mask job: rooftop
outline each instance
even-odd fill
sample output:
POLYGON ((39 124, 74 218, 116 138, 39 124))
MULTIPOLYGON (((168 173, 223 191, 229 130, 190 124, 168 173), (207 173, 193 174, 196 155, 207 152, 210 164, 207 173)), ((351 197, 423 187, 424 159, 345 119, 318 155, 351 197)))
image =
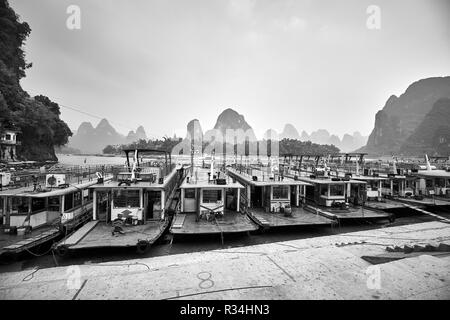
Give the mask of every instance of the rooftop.
POLYGON ((194 167, 194 174, 188 174, 181 185, 180 188, 184 189, 189 188, 245 188, 239 182, 235 182, 226 174, 218 170, 214 170, 214 172, 219 179, 225 179, 226 184, 218 184, 212 180, 208 180, 208 173, 210 173, 210 169, 194 167), (189 183, 187 182, 189 177, 189 183))

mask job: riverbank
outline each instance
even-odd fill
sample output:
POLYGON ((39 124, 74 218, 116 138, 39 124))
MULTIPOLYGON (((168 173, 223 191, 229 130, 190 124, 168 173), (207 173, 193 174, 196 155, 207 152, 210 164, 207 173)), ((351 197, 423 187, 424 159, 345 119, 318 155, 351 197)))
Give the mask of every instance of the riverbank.
POLYGON ((425 254, 374 266, 361 257, 386 253, 386 246, 396 246, 450 243, 450 225, 438 222, 425 223, 371 230, 337 235, 228 249, 98 264, 90 263, 78 265, 0 274, 0 299, 122 299, 126 297, 133 299, 347 299, 450 299, 450 259, 449 255, 438 257, 425 254))

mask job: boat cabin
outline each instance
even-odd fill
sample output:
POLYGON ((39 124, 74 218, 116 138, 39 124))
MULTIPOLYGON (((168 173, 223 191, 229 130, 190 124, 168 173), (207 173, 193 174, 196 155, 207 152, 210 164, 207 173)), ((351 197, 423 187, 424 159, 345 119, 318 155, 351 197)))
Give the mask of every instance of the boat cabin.
POLYGON ((93 193, 88 188, 98 182, 96 181, 87 182, 63 187, 49 188, 41 189, 37 190, 32 187, 24 187, 15 189, 11 189, 0 192, 0 221, 4 228, 15 228, 26 227, 37 228, 41 226, 50 224, 56 221, 60 220, 63 224, 73 219, 92 208, 93 193))
POLYGON ((209 169, 195 167, 191 173, 187 175, 180 187, 181 191, 181 212, 187 213, 191 213, 195 212, 199 215, 209 212, 213 212, 222 215, 228 210, 240 212, 240 196, 243 186, 239 183, 231 179, 221 171, 213 171, 213 175, 209 169))
POLYGON ((351 203, 357 205, 361 205, 365 199, 366 182, 352 179, 348 177, 341 178, 337 177, 311 175, 308 177, 301 176, 298 179, 308 184, 305 188, 305 199, 320 206, 329 207, 339 206, 347 203, 351 203))
POLYGON ((375 174, 371 176, 367 175, 352 175, 352 180, 362 181, 366 183, 366 188, 365 193, 366 200, 379 200, 383 197, 383 193, 382 190, 385 182, 386 183, 389 179, 386 177, 382 177, 377 174, 375 174))
POLYGON ((150 163, 148 167, 141 166, 139 172, 131 179, 132 173, 126 171, 117 173, 113 180, 107 183, 92 186, 93 197, 95 205, 93 212, 93 220, 98 220, 102 222, 111 222, 118 218, 129 219, 134 224, 144 224, 150 220, 164 220, 166 217, 166 201, 168 197, 177 184, 179 172, 173 166, 171 171, 167 172, 165 167, 150 163))
POLYGON ((214 161, 212 161, 211 168, 192 167, 180 187, 181 193, 181 200, 179 209, 170 229, 171 233, 175 235, 180 234, 184 235, 209 234, 221 234, 223 242, 223 234, 246 232, 257 230, 258 226, 245 214, 245 209, 241 205, 241 193, 244 188, 240 183, 223 172, 214 168, 214 161))
POLYGON ((428 196, 432 196, 434 195, 444 197, 450 197, 450 171, 435 169, 437 170, 420 170, 414 175, 417 177, 416 188, 416 193, 419 195, 428 196))
POLYGON ((302 181, 276 174, 271 174, 260 169, 251 167, 243 169, 228 169, 228 174, 245 186, 241 194, 241 202, 245 207, 252 208, 263 208, 268 212, 277 212, 284 211, 285 208, 300 206, 304 201, 306 187, 308 184, 302 181))

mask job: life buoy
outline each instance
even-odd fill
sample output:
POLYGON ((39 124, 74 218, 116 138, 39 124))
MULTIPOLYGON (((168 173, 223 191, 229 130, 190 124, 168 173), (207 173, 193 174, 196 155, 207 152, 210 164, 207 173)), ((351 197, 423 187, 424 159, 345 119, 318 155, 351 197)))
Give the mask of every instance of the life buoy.
POLYGON ((150 243, 148 241, 144 240, 139 240, 137 244, 137 251, 139 254, 143 254, 147 252, 148 251, 150 247, 150 243))
POLYGON ((56 251, 58 255, 59 256, 63 257, 67 255, 69 251, 69 249, 66 245, 62 245, 57 247, 56 251))

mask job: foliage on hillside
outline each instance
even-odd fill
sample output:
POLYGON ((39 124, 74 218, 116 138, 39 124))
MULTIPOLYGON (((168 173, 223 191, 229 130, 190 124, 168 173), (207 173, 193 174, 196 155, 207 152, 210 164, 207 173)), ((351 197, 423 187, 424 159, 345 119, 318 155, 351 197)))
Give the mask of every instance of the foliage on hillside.
POLYGON ((165 137, 162 140, 158 139, 153 140, 151 139, 148 140, 142 139, 130 144, 115 145, 117 146, 110 145, 106 146, 103 150, 103 154, 120 154, 123 149, 133 148, 144 149, 153 149, 169 151, 169 152, 178 144, 183 140, 181 139, 174 139, 165 137))
MULTIPOLYGON (((291 139, 284 139, 279 142, 279 155, 287 154, 308 155, 327 154, 325 155, 339 153, 339 149, 333 145, 322 145, 313 143, 309 141, 303 142, 299 140, 291 139)), ((142 139, 134 143, 114 146, 110 145, 106 146, 103 150, 104 154, 120 154, 124 148, 147 148, 171 151, 174 147, 183 141, 181 138, 179 139, 164 138, 163 140, 156 139, 147 141, 142 139)), ((236 146, 236 149, 232 144, 227 144, 226 149, 232 152, 234 150, 245 150, 245 146, 243 145, 236 146)), ((203 142, 203 150, 210 150, 214 149, 214 142, 211 143, 203 142)), ((223 144, 217 145, 215 150, 222 150, 223 144)), ((252 146, 250 150, 257 151, 257 146, 252 146)), ((259 141, 260 145, 269 143, 266 141, 259 141)))
POLYGON ((23 144, 17 148, 18 158, 29 160, 56 160, 54 146, 67 144, 71 132, 66 123, 59 118, 60 113, 59 106, 47 97, 40 95, 32 98, 22 89, 19 82, 21 78, 25 77, 25 70, 32 66, 25 61, 25 54, 22 47, 31 30, 27 22, 20 22, 18 16, 5 0, 0 0, 0 132, 8 128, 12 128, 20 130, 19 138, 23 144))

